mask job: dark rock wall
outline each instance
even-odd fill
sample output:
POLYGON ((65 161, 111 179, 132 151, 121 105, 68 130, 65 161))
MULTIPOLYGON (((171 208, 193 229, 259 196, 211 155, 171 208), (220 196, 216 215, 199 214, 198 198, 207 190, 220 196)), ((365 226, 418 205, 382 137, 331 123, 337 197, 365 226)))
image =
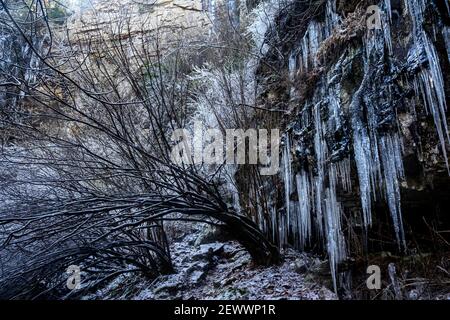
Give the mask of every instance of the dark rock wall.
MULTIPOLYGON (((449 230, 448 216, 450 185, 447 156, 449 147, 447 103, 449 95, 449 8, 444 1, 421 0, 341 1, 293 1, 280 12, 266 38, 271 47, 259 69, 260 89, 260 104, 269 108, 276 106, 286 111, 277 124, 284 128, 281 174, 276 178, 254 178, 256 171, 246 167, 241 168, 236 177, 243 195, 241 205, 280 246, 288 245, 303 249, 327 252, 336 287, 343 278, 339 268, 350 258, 369 252, 388 250, 410 253, 418 247, 425 248, 435 247, 429 230, 449 230), (366 12, 370 5, 379 5, 380 28, 370 29, 367 20, 372 18, 373 11, 366 12)), ((258 115, 258 125, 273 123, 273 115, 258 115)))

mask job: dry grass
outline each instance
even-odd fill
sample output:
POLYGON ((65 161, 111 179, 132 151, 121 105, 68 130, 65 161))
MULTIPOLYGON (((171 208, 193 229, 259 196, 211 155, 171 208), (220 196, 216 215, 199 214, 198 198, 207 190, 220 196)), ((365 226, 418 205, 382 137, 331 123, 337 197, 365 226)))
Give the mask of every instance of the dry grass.
POLYGON ((351 13, 349 13, 338 28, 334 30, 333 34, 322 43, 317 54, 319 60, 323 66, 329 65, 337 59, 348 45, 355 41, 359 41, 363 36, 367 29, 366 22, 366 16, 365 11, 361 6, 358 9, 351 13))

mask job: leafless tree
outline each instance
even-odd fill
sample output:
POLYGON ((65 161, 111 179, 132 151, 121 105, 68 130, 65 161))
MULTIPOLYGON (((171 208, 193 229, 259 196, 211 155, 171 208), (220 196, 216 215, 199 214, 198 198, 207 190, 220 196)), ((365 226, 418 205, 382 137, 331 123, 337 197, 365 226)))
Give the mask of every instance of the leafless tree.
POLYGON ((0 226, 1 255, 0 294, 7 297, 46 297, 63 292, 64 271, 70 264, 80 265, 89 285, 84 289, 93 289, 120 274, 138 272, 151 278, 173 271, 164 222, 172 219, 218 225, 226 229, 249 251, 256 264, 269 264, 279 261, 278 251, 265 237, 254 222, 229 207, 225 200, 225 191, 220 180, 196 166, 177 165, 171 161, 172 142, 170 138, 173 130, 186 126, 192 111, 189 106, 191 83, 186 75, 192 63, 181 47, 169 50, 162 47, 162 29, 151 33, 143 29, 137 33, 125 14, 118 23, 118 29, 87 34, 60 36, 49 21, 47 8, 41 0, 32 2, 0 0, 3 21, 20 36, 23 43, 37 62, 31 69, 35 83, 29 86, 25 76, 15 75, 12 87, 23 96, 22 113, 27 113, 27 122, 10 117, 6 121, 15 141, 4 145, 1 153, 0 226), (40 26, 30 32, 25 25, 40 26), (18 14, 18 3, 26 13, 18 14), (43 39, 37 46, 36 37, 43 39))

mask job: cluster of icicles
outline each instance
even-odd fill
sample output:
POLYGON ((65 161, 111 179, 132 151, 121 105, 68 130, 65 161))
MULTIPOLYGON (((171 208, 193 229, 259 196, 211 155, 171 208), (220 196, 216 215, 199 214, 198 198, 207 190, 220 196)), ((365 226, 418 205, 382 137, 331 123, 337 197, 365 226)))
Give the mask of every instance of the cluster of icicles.
MULTIPOLYGON (((14 84, 23 82, 30 86, 36 85, 38 75, 40 59, 25 41, 20 37, 16 37, 10 28, 2 26, 0 29, 0 83, 9 83, 14 84), (22 65, 19 69, 18 65, 22 65)), ((0 107, 7 103, 9 108, 14 108, 18 100, 25 96, 25 91, 20 91, 18 95, 16 94, 7 94, 6 85, 0 92, 0 107)), ((35 37, 33 46, 38 50, 42 50, 46 38, 42 37, 35 37)))
MULTIPOLYGON (((310 112, 302 112, 299 121, 303 130, 313 123, 314 131, 314 149, 316 168, 314 173, 304 168, 297 172, 292 169, 294 149, 303 149, 302 142, 294 140, 290 133, 285 133, 282 160, 282 175, 284 180, 286 215, 272 213, 272 230, 279 230, 273 236, 278 236, 277 242, 283 245, 294 238, 299 249, 311 244, 312 230, 323 240, 328 252, 335 290, 339 287, 340 277, 337 265, 347 258, 347 246, 342 230, 343 208, 336 195, 338 187, 347 192, 351 192, 351 160, 347 158, 333 163, 328 160, 330 155, 325 138, 326 131, 333 132, 342 125, 339 81, 333 81, 328 74, 323 85, 317 87, 312 101, 307 102, 310 112), (321 108, 326 108, 329 115, 327 120, 321 119, 321 108), (291 193, 297 189, 298 201, 291 200, 291 193)), ((384 196, 390 211, 399 248, 405 251, 406 243, 403 228, 400 195, 400 183, 404 178, 402 155, 403 151, 401 134, 397 132, 387 133, 381 136, 377 132, 377 122, 375 111, 370 109, 371 103, 367 103, 367 117, 364 121, 360 112, 350 112, 351 137, 358 180, 362 210, 361 219, 364 229, 368 230, 372 223, 372 205, 377 194, 384 196)), ((414 45, 409 54, 424 54, 429 62, 420 66, 420 70, 415 76, 413 86, 416 90, 416 99, 421 99, 427 110, 433 116, 446 162, 445 142, 450 140, 445 116, 446 108, 443 77, 438 58, 433 42, 423 28, 424 13, 427 0, 404 0, 405 6, 413 22, 414 45)), ((312 70, 317 65, 316 56, 322 41, 328 38, 341 19, 335 11, 335 0, 327 1, 325 22, 311 21, 304 36, 289 57, 289 72, 292 80, 296 72, 312 70)), ((391 21, 391 11, 390 0, 382 0, 381 7, 382 30, 368 33, 365 39, 366 54, 365 61, 365 74, 369 73, 369 55, 386 55, 384 48, 391 56, 392 48, 390 25, 391 21)), ((291 87, 291 95, 296 95, 295 89, 291 87)), ((355 102, 356 111, 361 107, 355 102)))

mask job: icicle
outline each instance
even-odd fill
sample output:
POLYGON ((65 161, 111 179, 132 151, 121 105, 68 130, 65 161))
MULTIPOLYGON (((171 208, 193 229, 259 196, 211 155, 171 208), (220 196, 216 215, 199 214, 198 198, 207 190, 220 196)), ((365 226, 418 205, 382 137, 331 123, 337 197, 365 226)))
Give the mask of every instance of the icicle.
MULTIPOLYGON (((442 32, 443 34, 444 39, 446 47, 448 59, 450 62, 450 27, 446 26, 445 26, 442 32)), ((450 6, 447 1, 447 7, 449 7, 450 6)), ((450 16, 450 13, 449 14, 450 16)))
POLYGON ((316 210, 316 220, 317 228, 321 237, 323 237, 324 228, 323 227, 322 199, 324 187, 324 180, 325 174, 324 169, 324 165, 326 157, 326 144, 323 138, 322 125, 320 114, 320 110, 321 104, 317 103, 314 107, 314 115, 315 129, 314 144, 316 157, 317 167, 317 175, 314 180, 315 180, 315 196, 316 202, 315 206, 316 210))
POLYGON ((298 197, 299 205, 299 220, 300 242, 300 247, 303 249, 310 239, 311 233, 311 204, 310 200, 312 197, 310 190, 310 180, 309 176, 307 172, 302 169, 299 174, 296 175, 296 180, 298 197))
POLYGON ((309 51, 312 62, 312 67, 316 67, 318 62, 317 58, 317 54, 320 44, 323 40, 323 36, 322 32, 323 28, 323 24, 316 21, 312 21, 309 26, 309 31, 308 29, 309 37, 308 35, 309 41, 309 51))
POLYGON ((362 206, 364 227, 369 227, 372 223, 371 209, 372 193, 372 182, 373 180, 372 169, 371 146, 369 138, 365 129, 356 124, 354 128, 353 140, 353 144, 358 175, 361 202, 362 206))
POLYGON ((390 23, 392 20, 392 13, 391 4, 391 0, 384 0, 384 6, 386 13, 387 17, 389 20, 390 23))
POLYGON ((283 153, 283 159, 284 163, 283 167, 284 173, 285 200, 285 204, 286 210, 287 221, 290 221, 290 198, 292 183, 291 155, 290 140, 289 134, 286 135, 285 143, 285 147, 283 153))
POLYGON ((392 287, 395 294, 395 296, 396 300, 400 300, 402 299, 402 295, 400 287, 398 280, 395 264, 394 263, 390 263, 388 266, 388 272, 392 287))
POLYGON ((291 99, 295 98, 295 87, 293 84, 295 80, 295 76, 297 69, 297 51, 295 50, 293 50, 290 55, 288 61, 289 80, 290 80, 291 83, 290 88, 290 95, 291 99))
POLYGON ((209 13, 211 21, 214 22, 216 19, 216 0, 208 0, 207 9, 207 10, 209 13))
POLYGON ((400 136, 396 134, 381 137, 380 142, 380 153, 381 151, 385 186, 385 191, 386 197, 390 211, 394 226, 397 242, 401 248, 406 249, 406 243, 404 234, 400 201, 400 185, 399 180, 404 179, 404 174, 402 158, 402 150, 400 136))
POLYGON ((341 207, 336 198, 336 173, 331 166, 329 173, 330 187, 325 190, 325 208, 324 212, 325 214, 327 241, 327 246, 330 264, 330 267, 333 279, 334 290, 337 292, 337 284, 338 266, 346 257, 346 249, 345 240, 341 230, 341 207))
POLYGON ((300 52, 301 52, 299 64, 299 68, 302 72, 306 72, 317 66, 318 62, 317 58, 317 54, 319 47, 321 43, 324 39, 324 28, 322 23, 321 23, 314 20, 309 23, 307 30, 300 43, 300 52))
POLYGON ((387 47, 390 55, 392 55, 393 51, 391 32, 391 20, 392 16, 391 5, 390 0, 384 0, 383 5, 383 9, 380 13, 381 23, 381 33, 378 29, 369 30, 365 38, 366 56, 369 57, 371 53, 376 52, 380 55, 384 55, 384 48, 387 47))
POLYGON ((289 77, 290 81, 294 81, 295 77, 296 67, 296 52, 294 51, 290 54, 288 63, 289 77))
POLYGON ((446 112, 447 108, 446 101, 445 88, 439 59, 434 45, 428 36, 423 26, 425 21, 424 14, 426 8, 426 4, 424 0, 408 0, 408 7, 413 23, 413 35, 415 46, 414 50, 423 49, 428 61, 427 68, 422 65, 422 69, 417 76, 418 80, 421 84, 423 90, 422 95, 424 103, 426 103, 433 117, 447 168, 450 171, 446 149, 446 142, 450 142, 450 139, 446 117, 446 112))
POLYGON ((388 49, 389 54, 392 55, 393 51, 392 43, 391 30, 392 15, 391 4, 391 0, 385 0, 384 3, 384 10, 382 15, 382 19, 383 31, 384 41, 388 49))
POLYGON ((334 28, 338 25, 340 21, 340 17, 339 16, 336 12, 336 0, 328 0, 326 4, 325 28, 325 38, 327 38, 331 35, 334 28))
POLYGON ((339 65, 328 75, 327 82, 328 90, 327 88, 328 105, 329 115, 328 130, 332 131, 336 131, 342 126, 341 119, 341 111, 342 113, 340 102, 340 94, 341 90, 340 77, 340 65, 339 65))
POLYGON ((227 0, 228 18, 229 16, 230 22, 234 28, 238 28, 240 23, 239 5, 237 2, 237 0, 227 0))
MULTIPOLYGON (((351 123, 353 134, 353 145, 355 161, 357 169, 361 202, 363 214, 363 223, 366 228, 372 225, 371 204, 375 184, 374 171, 374 165, 377 165, 372 156, 374 151, 374 144, 371 142, 369 133, 363 121, 363 112, 361 102, 359 98, 361 93, 361 87, 355 94, 355 98, 350 107, 351 123)), ((370 127, 371 110, 368 110, 369 126, 370 127)), ((368 70, 365 71, 367 74, 368 70)))

